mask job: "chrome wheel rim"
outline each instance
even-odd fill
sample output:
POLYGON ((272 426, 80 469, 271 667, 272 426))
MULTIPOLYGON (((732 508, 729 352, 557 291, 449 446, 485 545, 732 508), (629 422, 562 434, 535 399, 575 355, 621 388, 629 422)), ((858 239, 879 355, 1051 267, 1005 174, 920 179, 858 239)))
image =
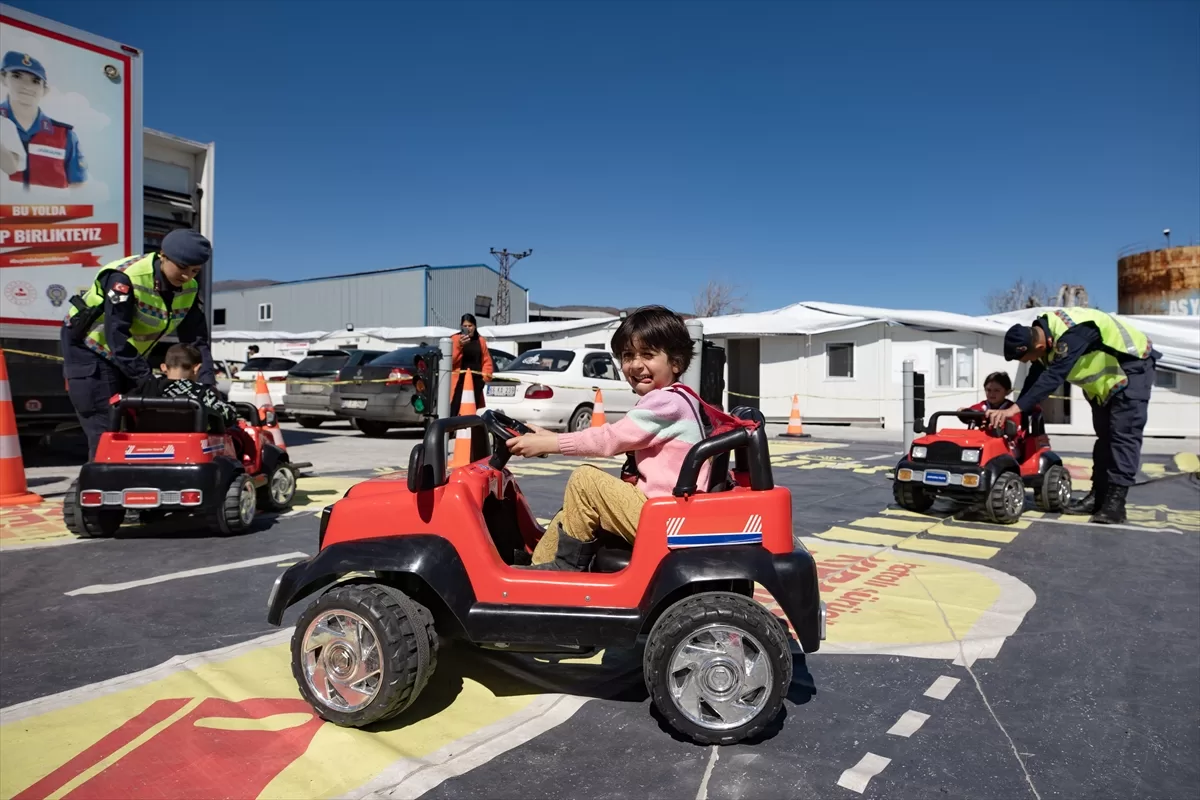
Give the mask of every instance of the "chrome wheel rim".
POLYGON ((1007 514, 1014 515, 1020 512, 1024 505, 1024 485, 1018 480, 1009 480, 1004 487, 1003 492, 1002 500, 1004 508, 1007 514))
POLYGON ((296 485, 291 469, 284 467, 277 470, 272 477, 269 491, 272 499, 276 504, 283 505, 290 501, 296 485))
POLYGON ((590 426, 592 413, 586 409, 582 409, 577 412, 574 418, 573 430, 578 431, 590 426))
POLYGON ((674 649, 666 676, 669 695, 676 708, 692 722, 710 730, 730 730, 744 725, 761 712, 768 702, 773 676, 773 668, 766 650, 755 637, 736 627, 713 623, 696 630, 674 649))
POLYGON ((249 524, 254 516, 256 503, 255 492, 255 488, 253 482, 249 480, 243 480, 238 503, 239 519, 244 524, 249 524))
POLYGON ((1060 508, 1064 508, 1071 503, 1072 487, 1072 482, 1069 474, 1063 474, 1058 482, 1057 490, 1058 502, 1060 508))
POLYGON ((369 705, 378 694, 382 681, 382 668, 378 642, 371 628, 361 616, 345 610, 332 610, 320 614, 308 627, 303 637, 302 654, 305 678, 310 689, 322 704, 333 710, 348 713, 357 711, 369 705))

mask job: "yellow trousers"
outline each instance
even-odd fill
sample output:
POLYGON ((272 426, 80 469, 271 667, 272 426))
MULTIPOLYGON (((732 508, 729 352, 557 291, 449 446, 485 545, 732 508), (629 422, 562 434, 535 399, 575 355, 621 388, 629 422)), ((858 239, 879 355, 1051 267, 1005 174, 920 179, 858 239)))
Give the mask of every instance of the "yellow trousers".
POLYGON ((636 486, 596 467, 584 465, 572 473, 566 485, 563 508, 552 519, 532 556, 532 565, 552 562, 555 558, 560 534, 584 541, 596 539, 596 531, 602 529, 621 536, 632 543, 636 535, 639 517, 647 498, 636 486))

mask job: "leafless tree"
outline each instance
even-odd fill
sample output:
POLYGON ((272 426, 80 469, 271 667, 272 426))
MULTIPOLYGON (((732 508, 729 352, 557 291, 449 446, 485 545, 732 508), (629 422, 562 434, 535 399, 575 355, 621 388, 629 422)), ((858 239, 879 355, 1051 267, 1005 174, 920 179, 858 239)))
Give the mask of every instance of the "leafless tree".
POLYGON ((989 313, 1000 313, 1041 306, 1053 303, 1056 293, 1044 282, 1037 280, 1030 281, 1020 277, 1010 288, 990 292, 985 299, 989 313))
POLYGON ((735 285, 715 280, 710 280, 693 299, 694 304, 693 313, 698 317, 708 317, 726 314, 742 313, 744 310, 745 296, 739 293, 735 285))

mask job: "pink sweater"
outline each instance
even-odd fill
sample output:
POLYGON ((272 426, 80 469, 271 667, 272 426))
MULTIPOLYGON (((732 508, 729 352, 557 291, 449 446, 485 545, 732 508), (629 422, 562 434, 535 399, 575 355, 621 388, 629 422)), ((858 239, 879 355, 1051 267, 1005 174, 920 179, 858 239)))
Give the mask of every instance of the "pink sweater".
MULTIPOLYGON (((689 395, 666 388, 653 390, 641 398, 630 412, 617 422, 558 436, 559 449, 564 455, 609 457, 634 450, 637 467, 642 477, 637 486, 648 497, 671 496, 686 456, 691 447, 703 439, 697 403, 689 395)), ((701 469, 697 484, 701 491, 708 485, 710 466, 707 462, 701 469)))

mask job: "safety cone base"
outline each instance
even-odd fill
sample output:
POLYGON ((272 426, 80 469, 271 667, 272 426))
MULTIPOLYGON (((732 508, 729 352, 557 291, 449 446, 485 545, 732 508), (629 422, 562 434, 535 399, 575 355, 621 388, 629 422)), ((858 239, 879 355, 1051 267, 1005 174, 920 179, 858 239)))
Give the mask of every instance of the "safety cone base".
POLYGON ((34 505, 44 502, 44 498, 39 495, 32 493, 18 495, 12 495, 0 496, 0 507, 5 507, 19 505, 34 505))

